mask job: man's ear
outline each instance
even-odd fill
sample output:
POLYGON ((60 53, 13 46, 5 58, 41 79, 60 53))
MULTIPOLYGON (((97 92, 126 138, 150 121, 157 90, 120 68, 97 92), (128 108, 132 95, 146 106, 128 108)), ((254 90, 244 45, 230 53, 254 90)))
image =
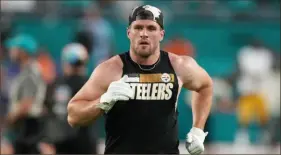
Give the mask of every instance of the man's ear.
POLYGON ((130 34, 130 27, 127 27, 127 37, 130 38, 129 36, 130 34))
POLYGON ((164 38, 165 34, 165 30, 161 30, 160 32, 161 38, 160 39, 160 43, 164 38))

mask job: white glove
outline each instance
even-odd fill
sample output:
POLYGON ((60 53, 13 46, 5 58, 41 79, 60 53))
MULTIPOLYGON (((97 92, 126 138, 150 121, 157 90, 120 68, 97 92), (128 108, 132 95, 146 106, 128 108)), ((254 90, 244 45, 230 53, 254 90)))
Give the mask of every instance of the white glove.
POLYGON ((120 80, 112 82, 109 86, 107 92, 102 95, 100 99, 100 103, 97 106, 105 111, 105 113, 108 113, 112 108, 117 101, 128 101, 128 100, 133 98, 134 97, 134 93, 129 84, 125 82, 128 77, 129 76, 125 75, 120 80))
POLYGON ((203 151, 204 153, 204 143, 203 145, 206 135, 207 137, 208 132, 204 133, 205 132, 201 129, 193 127, 187 135, 186 144, 186 148, 188 152, 192 155, 198 155, 202 153, 203 151))

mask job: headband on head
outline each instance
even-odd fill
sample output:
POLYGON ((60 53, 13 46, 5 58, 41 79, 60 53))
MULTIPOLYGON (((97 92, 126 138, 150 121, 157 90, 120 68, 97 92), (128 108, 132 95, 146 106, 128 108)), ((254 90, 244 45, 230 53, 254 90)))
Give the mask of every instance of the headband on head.
POLYGON ((162 29, 164 29, 163 16, 163 14, 160 9, 157 8, 153 6, 149 5, 144 5, 136 7, 135 7, 129 17, 129 24, 130 26, 132 22, 137 20, 146 19, 152 20, 159 24, 162 29))

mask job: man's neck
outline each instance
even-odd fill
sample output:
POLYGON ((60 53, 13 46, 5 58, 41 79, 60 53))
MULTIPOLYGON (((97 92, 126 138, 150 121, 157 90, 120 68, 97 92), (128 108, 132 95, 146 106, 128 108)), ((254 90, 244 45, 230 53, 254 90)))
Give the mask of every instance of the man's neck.
POLYGON ((130 56, 133 61, 138 64, 143 65, 151 65, 155 64, 158 60, 160 56, 160 50, 159 48, 156 52, 148 57, 143 57, 136 55, 131 49, 130 52, 130 56))

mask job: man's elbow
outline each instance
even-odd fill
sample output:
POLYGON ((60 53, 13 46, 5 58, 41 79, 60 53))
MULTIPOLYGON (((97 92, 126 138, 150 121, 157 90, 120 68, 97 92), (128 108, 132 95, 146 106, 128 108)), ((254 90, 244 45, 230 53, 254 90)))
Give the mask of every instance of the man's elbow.
POLYGON ((208 81, 205 86, 205 88, 204 86, 201 92, 203 92, 201 93, 209 97, 212 97, 213 95, 213 82, 211 78, 209 79, 208 80, 208 81))
POLYGON ((71 127, 77 127, 78 125, 78 121, 74 119, 74 118, 69 115, 68 115, 67 119, 68 123, 71 127))
POLYGON ((78 122, 77 117, 76 119, 74 113, 73 115, 74 111, 73 113, 73 108, 71 104, 68 104, 67 110, 68 112, 67 120, 69 125, 72 127, 77 127, 78 126, 78 122))
POLYGON ((213 94, 213 80, 210 78, 209 78, 207 83, 205 87, 201 92, 201 95, 205 97, 203 98, 206 98, 209 102, 210 100, 210 104, 212 104, 213 94))
POLYGON ((205 82, 199 86, 198 84, 198 86, 196 90, 195 90, 197 93, 206 94, 212 95, 213 91, 213 80, 211 78, 207 78, 209 79, 205 80, 205 82))
POLYGON ((207 83, 207 87, 211 90, 212 93, 213 91, 213 85, 214 85, 213 81, 211 77, 210 76, 207 83))

